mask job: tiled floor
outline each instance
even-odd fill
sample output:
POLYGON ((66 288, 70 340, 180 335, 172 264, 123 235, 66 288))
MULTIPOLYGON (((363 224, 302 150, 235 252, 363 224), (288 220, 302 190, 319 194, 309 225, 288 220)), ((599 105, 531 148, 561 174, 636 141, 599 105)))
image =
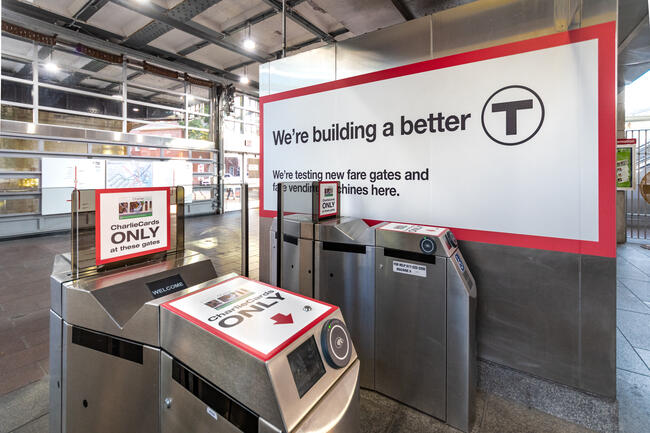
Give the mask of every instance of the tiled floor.
MULTIPOLYGON (((48 424, 48 334, 49 276, 54 255, 68 250, 69 236, 64 234, 0 242, 0 433, 46 432, 48 424)), ((618 396, 620 408, 620 432, 641 433, 650 431, 650 305, 650 250, 641 249, 638 244, 628 243, 618 248, 618 396)), ((589 430, 491 394, 479 393, 475 432, 495 433, 550 432, 585 432, 589 430)), ((187 248, 203 252, 212 259, 218 274, 240 271, 240 227, 239 212, 224 215, 192 218, 186 221, 187 248)), ((458 432, 435 420, 378 394, 361 390, 361 429, 364 433, 431 432, 458 432)), ((258 238, 257 213, 251 213, 250 272, 252 279, 258 276, 258 238)))
POLYGON ((650 432, 650 251, 641 247, 641 243, 631 241, 618 247, 617 264, 617 389, 619 404, 619 424, 621 432, 650 432))

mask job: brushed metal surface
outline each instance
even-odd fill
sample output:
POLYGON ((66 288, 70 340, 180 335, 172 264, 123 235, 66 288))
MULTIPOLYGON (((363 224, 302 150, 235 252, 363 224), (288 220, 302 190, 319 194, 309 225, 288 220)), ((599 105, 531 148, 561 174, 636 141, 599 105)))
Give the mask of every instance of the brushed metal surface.
POLYGON ((459 430, 466 432, 472 431, 475 418, 475 404, 477 379, 475 325, 477 284, 473 283, 473 290, 468 290, 466 279, 453 258, 446 260, 446 268, 447 348, 447 362, 446 366, 447 386, 447 415, 446 422, 459 430))
POLYGON ((72 343, 72 326, 64 323, 63 416, 62 432, 70 433, 110 433, 135 431, 145 433, 155 433, 159 431, 159 414, 158 407, 160 350, 145 345, 143 349, 143 363, 141 364, 72 343))
MULTIPOLYGON (((147 282, 156 281, 169 276, 179 274, 189 287, 216 277, 216 273, 210 260, 201 254, 191 252, 187 255, 173 256, 164 261, 123 269, 119 269, 63 284, 63 318, 68 323, 155 346, 159 346, 159 308, 162 298, 156 300, 146 286, 147 282), (97 297, 94 292, 109 291, 105 296, 97 297)), ((178 292, 173 295, 180 296, 182 292, 178 292)))
POLYGON ((616 397, 616 333, 616 258, 609 258, 589 256, 581 256, 580 317, 580 348, 581 352, 580 377, 580 388, 588 390, 593 393, 611 398, 616 397))
POLYGON ((447 281, 447 259, 440 259, 433 264, 384 256, 384 248, 376 247, 376 271, 375 386, 377 391, 437 418, 446 420, 446 407, 447 325, 446 285, 447 281), (426 266, 426 277, 393 272, 393 260, 426 266))
POLYGON ((383 223, 373 226, 375 232, 376 246, 404 251, 413 252, 422 254, 420 243, 423 238, 427 237, 435 242, 436 248, 433 255, 440 257, 451 257, 456 248, 448 249, 442 240, 445 233, 450 230, 444 229, 440 237, 433 237, 415 233, 408 233, 389 230, 382 230, 380 229, 388 223, 383 223))
POLYGON ((157 401, 160 412, 160 433, 184 433, 188 432, 197 433, 221 432, 226 433, 240 433, 239 429, 234 426, 226 419, 219 414, 215 420, 207 411, 208 406, 172 378, 172 357, 161 350, 160 387, 160 395, 157 401), (167 398, 171 400, 169 407, 165 402, 167 398))
MULTIPOLYGON (((166 309, 161 308, 161 348, 212 383, 274 425, 283 425, 283 420, 267 370, 266 364, 257 358, 221 339, 166 309)), ((195 287, 198 289, 217 283, 218 279, 195 287)))
POLYGON ((360 361, 356 360, 347 370, 344 374, 297 427, 293 433, 351 433, 360 431, 360 407, 359 374, 360 361))
MULTIPOLYGON (((346 372, 354 366, 357 358, 356 347, 352 345, 352 354, 348 366, 341 369, 334 369, 323 359, 325 374, 300 398, 288 361, 287 355, 313 336, 316 342, 321 358, 323 357, 323 350, 321 344, 321 334, 323 325, 327 320, 335 318, 343 321, 343 317, 340 310, 336 310, 325 318, 321 322, 288 346, 267 362, 268 374, 274 389, 276 398, 282 414, 286 431, 293 431, 308 413, 319 419, 326 418, 333 420, 337 419, 345 409, 339 405, 326 405, 318 411, 326 410, 330 412, 315 414, 317 405, 346 372)), ((348 394, 341 397, 347 402, 354 390, 347 386, 348 394)))
POLYGON ((355 38, 351 38, 337 43, 336 58, 336 78, 340 79, 404 65, 430 59, 431 55, 431 16, 421 18, 375 31, 355 38))
POLYGON ((269 93, 272 94, 318 84, 334 80, 336 76, 335 57, 336 50, 334 45, 328 45, 326 46, 304 52, 296 56, 289 56, 269 63, 269 93))
MULTIPOLYGON (((291 215, 285 215, 283 219, 283 228, 284 234, 290 235, 290 236, 308 239, 313 239, 313 229, 314 225, 311 215, 301 214, 293 214, 291 215)), ((270 230, 273 231, 277 231, 277 217, 273 218, 270 230)))
POLYGON ((349 217, 341 217, 333 219, 322 221, 318 223, 314 226, 314 239, 321 241, 328 242, 363 245, 375 245, 375 232, 374 228, 369 226, 361 219, 349 217))
POLYGON ((63 322, 62 318, 50 309, 49 332, 49 369, 50 381, 49 390, 49 433, 61 433, 62 411, 62 354, 63 332, 63 322))
MULTIPOLYGON (((298 238, 298 245, 288 242, 283 242, 282 254, 283 256, 282 262, 283 288, 309 297, 313 297, 313 240, 298 238)), ((270 237, 271 251, 269 261, 270 266, 269 271, 269 283, 273 285, 277 285, 277 246, 276 232, 271 230, 270 237)))
MULTIPOLYGON (((571 386, 580 388, 580 334, 581 330, 580 311, 580 255, 573 254, 461 241, 460 245, 480 289, 477 310, 478 357, 571 386)), ((615 314, 615 310, 604 304, 600 313, 606 316, 615 314)), ((613 370, 607 374, 615 374, 613 370)), ((615 291, 615 285, 610 288, 615 291)))
POLYGON ((361 362, 360 382, 362 387, 370 389, 375 389, 374 357, 375 345, 375 274, 374 270, 375 258, 375 247, 365 246, 366 254, 324 250, 322 241, 316 241, 314 249, 314 279, 315 283, 314 290, 315 298, 339 306, 343 315, 361 362))

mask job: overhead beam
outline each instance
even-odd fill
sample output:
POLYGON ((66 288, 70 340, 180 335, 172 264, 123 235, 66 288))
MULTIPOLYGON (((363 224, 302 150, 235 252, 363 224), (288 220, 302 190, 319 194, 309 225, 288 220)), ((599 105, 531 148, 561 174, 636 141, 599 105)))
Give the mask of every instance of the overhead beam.
POLYGON ((392 3, 405 20, 405 21, 409 21, 414 19, 415 17, 408 7, 404 4, 403 0, 390 0, 393 2, 392 3))
MULTIPOLYGON (((275 8, 271 8, 252 17, 242 21, 227 28, 221 31, 227 35, 231 35, 236 32, 240 30, 244 29, 250 25, 254 25, 278 14, 278 12, 275 8)), ((287 7, 292 8, 302 3, 307 0, 295 0, 287 2, 287 7)))
MULTIPOLYGON (((292 8, 287 8, 286 13, 287 17, 288 17, 297 24, 301 26, 305 29, 318 37, 323 41, 328 42, 333 42, 333 38, 327 33, 322 30, 306 19, 301 15, 297 12, 291 9, 292 8)), ((282 2, 275 0, 261 0, 270 6, 274 9, 279 13, 282 9, 282 2)))
MULTIPOLYGON (((60 36, 98 49, 121 53, 131 57, 147 61, 171 69, 180 69, 199 78, 215 82, 222 82, 226 80, 236 82, 239 87, 247 87, 239 84, 239 76, 230 72, 226 71, 161 50, 146 46, 146 51, 135 49, 98 38, 84 33, 59 26, 48 21, 14 11, 11 3, 21 3, 14 0, 2 0, 2 19, 15 24, 60 36)), ((85 31, 92 31, 94 27, 79 23, 85 31)), ((257 90, 252 82, 248 87, 252 90, 257 90)), ((41 10, 40 8, 22 3, 22 5, 41 10)), ((49 13, 48 14, 65 19, 65 17, 49 13)))
POLYGON ((87 21, 95 14, 105 5, 110 1, 108 0, 89 0, 72 16, 76 20, 87 21))
MULTIPOLYGON (((222 0, 183 0, 171 9, 165 9, 165 14, 170 17, 179 21, 184 22, 188 21, 221 1, 222 0)), ((147 45, 154 40, 172 30, 173 27, 157 20, 152 21, 128 37, 126 41, 127 45, 135 47, 139 47, 147 45)))
POLYGON ((646 14, 618 46, 618 52, 619 54, 623 52, 636 37, 643 29, 649 25, 649 16, 650 15, 646 14))
POLYGON ((171 17, 166 14, 167 9, 161 7, 153 3, 137 3, 133 0, 110 0, 114 3, 166 24, 177 29, 205 40, 218 46, 259 62, 265 62, 265 58, 236 45, 224 40, 225 36, 223 33, 217 32, 206 27, 191 21, 183 22, 171 17))

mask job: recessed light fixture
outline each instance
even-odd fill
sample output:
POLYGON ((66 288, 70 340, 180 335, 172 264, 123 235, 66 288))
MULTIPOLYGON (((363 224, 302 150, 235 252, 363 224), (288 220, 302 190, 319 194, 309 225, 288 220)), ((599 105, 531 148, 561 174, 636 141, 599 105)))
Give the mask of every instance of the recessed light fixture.
POLYGON ((131 111, 138 112, 139 110, 139 108, 135 107, 131 109, 133 110, 131 111))
POLYGON ((246 75, 244 75, 240 77, 239 82, 242 84, 249 84, 250 80, 249 79, 246 75))

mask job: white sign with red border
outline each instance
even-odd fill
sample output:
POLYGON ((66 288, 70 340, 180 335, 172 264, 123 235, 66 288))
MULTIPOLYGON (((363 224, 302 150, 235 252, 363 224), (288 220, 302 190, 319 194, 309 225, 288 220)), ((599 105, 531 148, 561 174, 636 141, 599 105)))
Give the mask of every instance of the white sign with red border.
POLYGON ((443 234, 446 229, 438 227, 430 226, 409 224, 397 223, 388 223, 378 228, 378 230, 396 231, 399 232, 420 234, 424 235, 433 236, 437 237, 443 234))
POLYGON ((341 181, 341 203, 346 215, 374 221, 408 221, 449 227, 460 240, 615 257, 615 114, 616 22, 612 22, 407 65, 264 96, 260 99, 262 152, 261 217, 274 217, 276 195, 271 188, 279 173, 320 174, 324 180, 336 179, 341 181), (281 140, 293 131, 304 140, 281 140))
POLYGON ((325 182, 321 181, 319 184, 319 198, 318 202, 319 210, 319 218, 332 216, 338 214, 338 208, 339 204, 338 199, 338 192, 339 182, 325 182))
POLYGON ((163 307, 215 335, 264 361, 270 359, 338 308, 329 304, 240 276, 197 291, 165 303, 163 307))
POLYGON ((170 204, 170 187, 154 187, 150 188, 102 189, 95 191, 95 210, 96 264, 99 265, 154 253, 169 250, 171 245, 170 204))

